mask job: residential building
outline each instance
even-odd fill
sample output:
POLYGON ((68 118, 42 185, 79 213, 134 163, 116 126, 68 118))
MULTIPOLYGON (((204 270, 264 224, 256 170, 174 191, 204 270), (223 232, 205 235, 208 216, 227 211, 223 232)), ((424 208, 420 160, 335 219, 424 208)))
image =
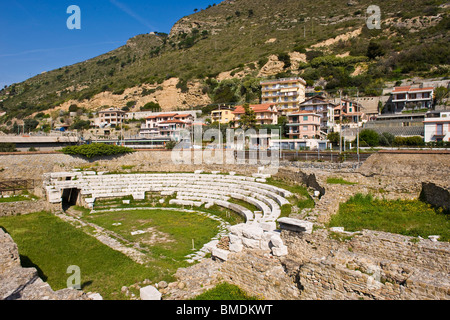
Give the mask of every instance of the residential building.
POLYGON ((235 108, 227 107, 221 107, 211 112, 211 121, 214 122, 218 122, 222 124, 226 124, 233 120, 234 118, 234 114, 232 113, 234 109, 235 108))
POLYGON ((424 136, 424 127, 423 122, 425 119, 425 113, 410 113, 408 114, 385 114, 377 116, 374 120, 370 120, 363 124, 363 129, 370 129, 375 131, 380 134, 384 133, 384 132, 392 134, 396 136, 424 136))
POLYGON ((424 121, 423 120, 424 128, 424 141, 427 142, 441 142, 439 141, 450 142, 450 111, 442 111, 440 112, 432 112, 428 113, 424 121))
POLYGON ((291 151, 298 150, 325 150, 331 148, 332 146, 330 142, 326 140, 314 139, 272 139, 270 142, 270 148, 273 150, 293 150, 291 151))
POLYGON ((392 99, 391 101, 393 110, 386 110, 389 112, 400 113, 404 111, 416 109, 430 109, 433 104, 434 91, 434 87, 421 87, 415 88, 411 86, 404 86, 400 87, 395 87, 391 94, 392 99))
POLYGON ((121 125, 125 119, 126 112, 118 109, 110 108, 111 109, 103 110, 98 112, 98 117, 95 121, 95 125, 99 127, 116 127, 121 125))
MULTIPOLYGON (((159 115, 168 113, 167 111, 163 112, 143 111, 138 111, 134 112, 127 112, 126 116, 126 120, 135 120, 146 119, 147 117, 159 115)), ((198 114, 200 114, 203 112, 200 110, 190 110, 186 111, 176 111, 177 114, 189 114, 193 116, 195 120, 196 119, 198 114)))
POLYGON ((306 111, 298 111, 288 115, 288 121, 287 125, 289 128, 288 136, 292 139, 313 139, 320 138, 321 134, 320 130, 321 124, 321 120, 322 116, 314 112, 306 111))
POLYGON ((299 111, 299 104, 305 100, 306 85, 306 81, 299 77, 294 77, 290 78, 285 78, 261 81, 262 95, 261 99, 263 104, 271 103, 275 104, 279 114, 286 115, 292 112, 299 111))
POLYGON ((162 137, 169 137, 174 138, 175 141, 177 136, 178 137, 181 130, 190 128, 194 122, 194 117, 190 114, 166 113, 162 113, 150 116, 146 118, 146 122, 141 127, 140 136, 148 138, 161 136, 162 137))
POLYGON ((359 110, 361 110, 361 105, 354 101, 346 98, 342 98, 337 100, 337 105, 334 109, 334 123, 341 124, 345 125, 349 127, 356 127, 362 125, 362 121, 365 116, 365 114, 359 110))
MULTIPOLYGON (((267 104, 250 105, 250 107, 254 112, 256 116, 256 125, 278 125, 278 111, 275 104, 269 103, 267 104)), ((243 106, 237 106, 235 110, 232 113, 234 117, 233 119, 236 128, 241 126, 240 119, 245 114, 245 110, 243 106)))
POLYGON ((316 114, 321 116, 320 130, 324 132, 324 133, 328 133, 334 124, 334 110, 338 105, 328 100, 322 96, 312 96, 314 97, 307 98, 304 102, 300 103, 299 107, 300 111, 312 112, 316 114))

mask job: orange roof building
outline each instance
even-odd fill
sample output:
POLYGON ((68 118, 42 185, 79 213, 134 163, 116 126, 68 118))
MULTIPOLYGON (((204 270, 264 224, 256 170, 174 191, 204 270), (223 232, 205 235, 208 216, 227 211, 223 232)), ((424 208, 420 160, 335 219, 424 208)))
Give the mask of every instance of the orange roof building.
MULTIPOLYGON (((256 123, 260 125, 274 125, 278 124, 278 110, 275 103, 267 103, 269 104, 264 104, 248 105, 254 112, 256 116, 256 123)), ((234 115, 235 128, 240 126, 240 121, 245 112, 244 106, 237 106, 235 110, 231 113, 234 115)))
POLYGON ((422 87, 402 86, 400 87, 395 87, 391 93, 392 103, 394 106, 394 112, 397 113, 402 112, 405 108, 418 109, 430 109, 433 104, 434 91, 434 87, 422 87))

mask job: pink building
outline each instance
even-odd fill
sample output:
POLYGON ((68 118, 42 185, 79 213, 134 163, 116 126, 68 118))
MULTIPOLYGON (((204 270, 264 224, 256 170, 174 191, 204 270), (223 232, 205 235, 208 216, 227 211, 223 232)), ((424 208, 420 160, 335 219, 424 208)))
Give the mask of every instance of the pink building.
POLYGON ((194 117, 190 114, 166 113, 162 113, 164 114, 153 115, 146 118, 146 123, 142 125, 140 135, 144 137, 159 136, 167 136, 172 137, 177 136, 181 129, 186 129, 192 125, 194 121, 194 117))
POLYGON ((291 139, 309 139, 320 138, 320 132, 321 120, 322 116, 313 112, 307 111, 300 111, 288 115, 288 122, 289 132, 288 134, 291 139))

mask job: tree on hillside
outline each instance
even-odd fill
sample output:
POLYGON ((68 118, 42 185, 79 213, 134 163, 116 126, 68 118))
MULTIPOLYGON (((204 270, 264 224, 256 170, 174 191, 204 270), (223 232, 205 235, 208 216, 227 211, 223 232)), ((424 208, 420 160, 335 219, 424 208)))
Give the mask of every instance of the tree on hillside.
POLYGON ((372 40, 371 40, 368 46, 367 53, 367 57, 371 59, 375 59, 377 57, 382 56, 386 53, 385 52, 382 46, 378 43, 372 40))
POLYGON ((378 145, 379 143, 379 136, 377 132, 373 130, 367 129, 365 129, 361 131, 359 135, 360 141, 360 145, 362 146, 366 146, 373 147, 378 145))
POLYGON ((245 113, 241 116, 240 123, 240 127, 244 130, 246 130, 250 128, 254 128, 256 125, 256 115, 254 111, 250 106, 248 103, 246 104, 243 105, 243 106, 245 113))
POLYGON ((141 111, 147 111, 158 112, 162 110, 161 106, 157 103, 153 102, 150 102, 141 107, 141 111))

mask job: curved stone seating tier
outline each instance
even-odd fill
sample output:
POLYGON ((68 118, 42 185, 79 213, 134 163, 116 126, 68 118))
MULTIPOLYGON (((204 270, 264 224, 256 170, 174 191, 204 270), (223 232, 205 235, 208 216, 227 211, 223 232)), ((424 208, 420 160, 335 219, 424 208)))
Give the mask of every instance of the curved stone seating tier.
POLYGON ((71 173, 52 173, 46 187, 49 197, 53 202, 57 202, 57 192, 61 195, 62 190, 72 188, 81 190, 81 196, 91 196, 87 203, 93 204, 97 198, 106 198, 132 196, 136 199, 145 199, 145 192, 158 192, 162 195, 176 195, 176 199, 169 200, 171 204, 198 206, 205 204, 209 206, 215 204, 230 209, 241 215, 248 221, 256 219, 266 222, 274 222, 280 215, 281 211, 280 206, 290 203, 286 198, 292 196, 290 192, 281 188, 255 181, 259 177, 251 177, 231 175, 187 173, 153 174, 125 174, 111 175, 105 174, 97 175, 93 172, 75 172, 71 173), (261 211, 261 215, 256 215, 251 211, 237 204, 230 202, 231 198, 241 200, 253 205, 261 211), (58 179, 68 179, 73 179, 61 181, 58 179))

